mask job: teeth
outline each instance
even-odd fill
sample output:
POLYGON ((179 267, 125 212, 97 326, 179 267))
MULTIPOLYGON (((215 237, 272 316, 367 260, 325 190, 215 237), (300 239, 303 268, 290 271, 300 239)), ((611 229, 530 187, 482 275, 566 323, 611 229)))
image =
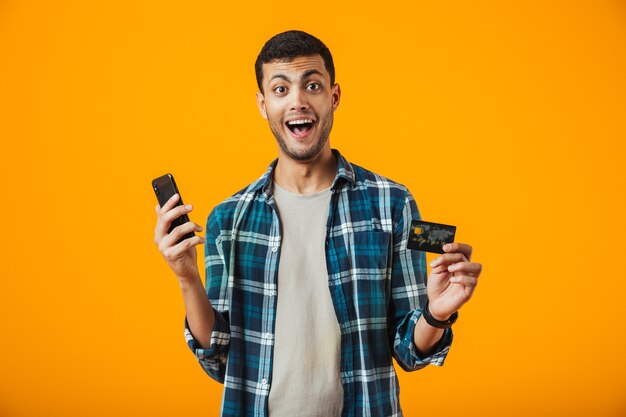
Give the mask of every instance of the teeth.
POLYGON ((292 125, 296 125, 309 123, 313 123, 313 120, 309 119, 300 119, 296 120, 288 121, 287 124, 292 125))

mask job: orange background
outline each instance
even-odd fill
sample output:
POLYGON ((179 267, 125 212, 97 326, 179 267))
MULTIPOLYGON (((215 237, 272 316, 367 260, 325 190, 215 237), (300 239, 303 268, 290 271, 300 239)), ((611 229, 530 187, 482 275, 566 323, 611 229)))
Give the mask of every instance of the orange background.
POLYGON ((218 415, 223 387, 204 374, 184 342, 182 298, 176 281, 153 242, 155 198, 149 180, 168 171, 175 175, 185 202, 195 204, 190 218, 203 226, 212 207, 262 174, 277 152, 275 141, 256 107, 253 62, 266 39, 283 30, 299 28, 320 37, 332 50, 343 95, 330 142, 350 160, 410 187, 426 220, 458 225, 457 240, 474 246, 474 260, 484 265, 480 285, 455 326, 455 341, 445 365, 407 374, 400 370, 401 400, 406 415, 467 416, 626 416, 625 313, 621 303, 626 290, 623 260, 626 115, 626 19, 623 1, 417 2, 372 4, 357 2, 166 2, 162 1, 36 2, 3 0, 0 4, 0 157, 2 224, 0 312, 0 416, 131 416, 218 415))

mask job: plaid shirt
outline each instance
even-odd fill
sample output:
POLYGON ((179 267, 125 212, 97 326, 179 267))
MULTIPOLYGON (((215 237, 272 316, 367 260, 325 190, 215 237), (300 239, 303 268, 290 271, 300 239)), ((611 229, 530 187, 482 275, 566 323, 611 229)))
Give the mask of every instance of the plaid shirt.
MULTIPOLYGON (((427 299, 425 253, 406 249, 411 219, 421 219, 417 205, 406 187, 349 162, 334 148, 333 153, 338 159, 338 171, 331 187, 331 205, 326 227, 326 257, 329 289, 341 332, 341 352, 340 371, 344 394, 342 417, 372 416, 379 417, 401 416, 398 381, 392 362, 392 355, 405 371, 417 370, 429 364, 442 365, 452 342, 452 331, 446 329, 432 356, 420 357, 413 342, 414 328, 427 299)), ((274 160, 264 175, 247 187, 215 207, 207 219, 205 254, 207 295, 215 311, 216 320, 208 349, 201 348, 191 333, 185 317, 185 338, 203 369, 214 379, 225 384, 221 417, 264 417, 268 415, 268 396, 272 383, 272 364, 276 311, 277 279, 281 245, 281 231, 277 208, 272 193, 272 174, 278 160, 274 160)))

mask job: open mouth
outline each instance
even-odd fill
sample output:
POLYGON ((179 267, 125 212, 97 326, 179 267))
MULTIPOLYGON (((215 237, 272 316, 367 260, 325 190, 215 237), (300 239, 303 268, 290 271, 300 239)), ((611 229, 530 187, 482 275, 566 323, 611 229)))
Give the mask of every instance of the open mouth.
POLYGON ((298 119, 288 121, 285 123, 287 127, 292 133, 295 137, 306 137, 314 126, 315 122, 314 120, 306 118, 298 119))

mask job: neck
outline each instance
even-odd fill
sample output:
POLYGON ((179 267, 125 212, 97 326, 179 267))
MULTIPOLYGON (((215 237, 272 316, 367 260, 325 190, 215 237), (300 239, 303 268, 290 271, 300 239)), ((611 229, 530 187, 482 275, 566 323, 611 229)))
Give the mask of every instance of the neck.
POLYGON ((328 145, 318 156, 309 161, 298 161, 291 159, 281 153, 274 171, 274 181, 281 187, 291 192, 301 194, 308 194, 317 192, 330 187, 336 175, 338 162, 331 150, 328 145))

